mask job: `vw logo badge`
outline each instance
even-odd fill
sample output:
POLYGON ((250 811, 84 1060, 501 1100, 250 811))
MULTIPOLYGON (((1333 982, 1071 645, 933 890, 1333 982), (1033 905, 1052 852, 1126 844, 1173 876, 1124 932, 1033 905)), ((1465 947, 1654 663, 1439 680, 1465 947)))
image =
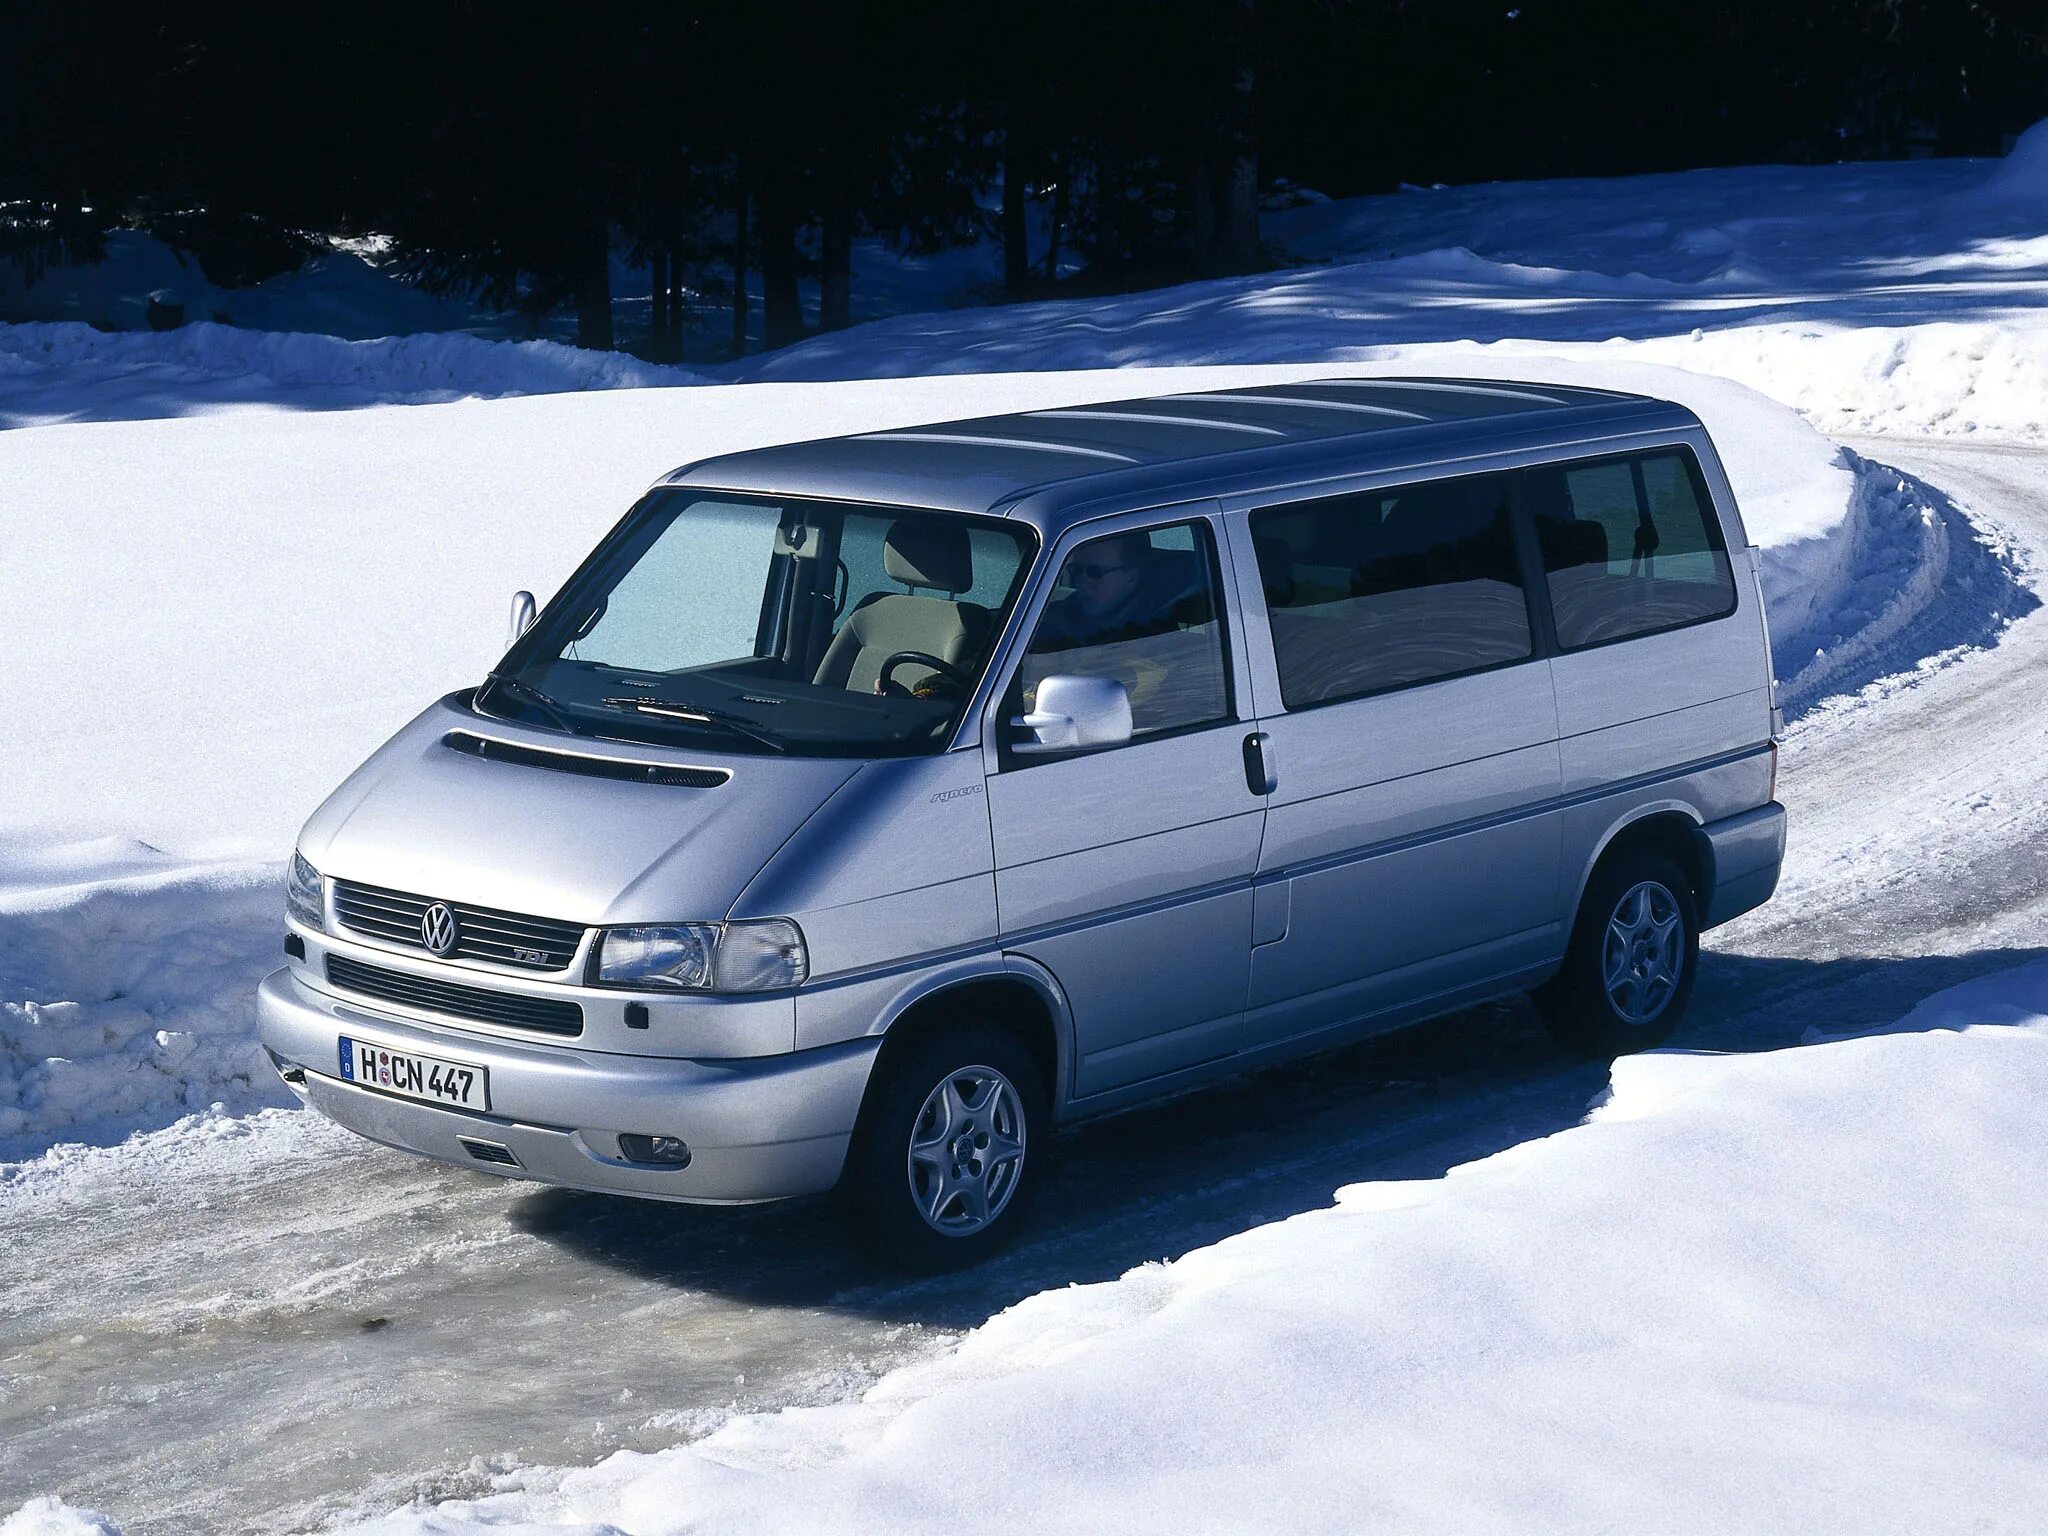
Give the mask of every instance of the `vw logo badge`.
POLYGON ((455 948, 460 933, 453 910, 444 902, 435 902, 426 908, 420 920, 421 939, 425 947, 436 956, 445 956, 455 948))

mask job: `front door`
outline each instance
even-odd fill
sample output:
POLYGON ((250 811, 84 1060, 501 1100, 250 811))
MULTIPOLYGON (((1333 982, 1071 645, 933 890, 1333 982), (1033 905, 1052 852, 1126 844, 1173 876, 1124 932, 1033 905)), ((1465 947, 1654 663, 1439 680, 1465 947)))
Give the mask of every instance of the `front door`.
POLYGON ((986 738, 1001 943, 1049 968, 1067 994, 1075 1031, 1075 1097, 1087 1096, 1230 1054, 1236 1049, 1249 978, 1254 873, 1265 805, 1249 784, 1243 756, 1250 710, 1243 700, 1243 655, 1213 503, 1198 509, 1106 520, 1072 532, 1054 552, 1058 577, 1032 617, 986 738), (1032 706, 1040 680, 1059 674, 1114 679, 1124 686, 1131 706, 1131 739, 1119 745, 1050 755, 1019 753, 1013 720, 1032 706))

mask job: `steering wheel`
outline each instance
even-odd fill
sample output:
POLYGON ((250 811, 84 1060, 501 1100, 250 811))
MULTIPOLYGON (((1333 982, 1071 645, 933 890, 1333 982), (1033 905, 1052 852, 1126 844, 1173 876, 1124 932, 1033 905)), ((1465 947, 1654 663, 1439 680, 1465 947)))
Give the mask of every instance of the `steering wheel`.
POLYGON ((936 672, 964 690, 971 684, 971 678, 957 666, 929 653, 916 650, 899 650, 886 657, 878 671, 874 692, 879 695, 887 694, 898 687, 890 679, 895 668, 914 661, 936 672))

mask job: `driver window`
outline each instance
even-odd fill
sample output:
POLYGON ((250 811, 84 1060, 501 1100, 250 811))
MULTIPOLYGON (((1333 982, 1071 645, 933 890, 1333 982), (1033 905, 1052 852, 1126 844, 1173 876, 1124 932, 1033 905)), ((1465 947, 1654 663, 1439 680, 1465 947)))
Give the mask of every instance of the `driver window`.
POLYGON ((1214 548, 1209 525, 1199 520, 1105 536, 1078 546, 1065 560, 1019 672, 1022 706, 1031 709, 1039 680, 1052 675, 1103 677, 1122 682, 1131 700, 1134 740, 1227 719, 1230 709, 1214 548))

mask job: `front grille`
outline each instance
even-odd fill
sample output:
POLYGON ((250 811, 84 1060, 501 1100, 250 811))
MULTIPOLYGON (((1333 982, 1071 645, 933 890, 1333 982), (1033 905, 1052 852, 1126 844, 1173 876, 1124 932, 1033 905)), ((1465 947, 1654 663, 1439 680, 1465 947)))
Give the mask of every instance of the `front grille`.
MULTIPOLYGON (((448 901, 457 925, 457 940, 447 957, 477 959, 538 971, 561 971, 570 964, 586 930, 580 925, 448 901)), ((435 899, 342 880, 334 881, 335 912, 341 925, 360 934, 426 951, 420 922, 435 899)))
POLYGON ((582 1008, 574 1002, 530 997, 415 975, 365 963, 333 953, 326 958, 326 978, 337 988, 374 998, 465 1019, 562 1036, 579 1036, 583 1030, 582 1008))

